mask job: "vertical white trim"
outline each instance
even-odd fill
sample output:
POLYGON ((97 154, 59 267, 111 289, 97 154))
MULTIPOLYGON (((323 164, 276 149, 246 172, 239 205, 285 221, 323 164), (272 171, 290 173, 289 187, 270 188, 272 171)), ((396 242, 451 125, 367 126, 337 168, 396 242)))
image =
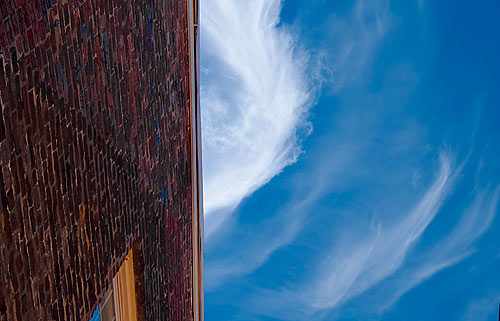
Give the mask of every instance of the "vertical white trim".
POLYGON ((119 272, 118 272, 113 279, 112 283, 113 291, 114 310, 115 314, 115 320, 118 321, 122 321, 121 310, 122 312, 121 295, 122 295, 119 283, 117 279, 119 272))

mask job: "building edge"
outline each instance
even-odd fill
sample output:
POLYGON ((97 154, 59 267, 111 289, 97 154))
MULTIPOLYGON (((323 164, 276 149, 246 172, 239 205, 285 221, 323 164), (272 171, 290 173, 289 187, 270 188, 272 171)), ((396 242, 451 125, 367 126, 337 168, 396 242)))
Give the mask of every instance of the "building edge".
POLYGON ((198 321, 204 321, 204 286, 203 271, 204 267, 203 254, 203 232, 204 226, 203 203, 202 161, 201 134, 201 119, 199 93, 199 7, 198 0, 188 0, 189 49, 190 81, 190 100, 191 142, 192 184, 192 221, 193 271, 192 275, 193 289, 192 295, 193 305, 193 320, 198 321))

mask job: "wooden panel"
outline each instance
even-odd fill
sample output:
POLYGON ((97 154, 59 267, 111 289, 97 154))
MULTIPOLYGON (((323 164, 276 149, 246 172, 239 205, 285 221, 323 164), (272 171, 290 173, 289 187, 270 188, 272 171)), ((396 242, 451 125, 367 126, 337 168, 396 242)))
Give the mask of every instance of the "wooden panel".
POLYGON ((116 321, 137 321, 136 295, 135 292, 135 282, 133 264, 133 253, 131 249, 127 255, 125 260, 113 280, 114 297, 116 316, 116 321))

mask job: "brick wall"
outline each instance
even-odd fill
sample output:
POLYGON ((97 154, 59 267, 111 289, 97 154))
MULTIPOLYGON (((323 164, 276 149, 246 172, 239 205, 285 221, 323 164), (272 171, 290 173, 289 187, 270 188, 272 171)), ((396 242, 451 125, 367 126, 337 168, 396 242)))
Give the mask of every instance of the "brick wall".
POLYGON ((0 320, 87 320, 117 271, 128 250, 134 246, 142 255, 140 282, 143 282, 143 295, 139 303, 146 320, 192 320, 192 220, 191 145, 189 87, 189 54, 187 0, 0 0, 0 316, 0 320))

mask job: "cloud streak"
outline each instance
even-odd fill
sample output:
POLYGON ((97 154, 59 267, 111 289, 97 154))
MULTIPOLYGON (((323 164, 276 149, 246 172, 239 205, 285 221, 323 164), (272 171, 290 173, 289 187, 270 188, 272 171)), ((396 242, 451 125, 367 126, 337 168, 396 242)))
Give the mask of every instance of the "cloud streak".
POLYGON ((282 26, 278 27, 280 20, 281 0, 256 0, 252 1, 232 0, 208 0, 201 2, 202 52, 201 98, 203 127, 204 187, 206 221, 206 234, 210 235, 242 200, 281 172, 283 168, 295 162, 300 152, 300 131, 307 135, 310 126, 305 120, 312 102, 313 92, 310 78, 305 71, 308 65, 307 54, 297 49, 293 36, 282 26))
MULTIPOLYGON (((231 217, 232 223, 214 233, 241 201, 297 160, 301 152, 301 130, 310 130, 306 118, 315 94, 305 70, 310 63, 306 54, 298 50, 291 34, 279 24, 280 1, 207 0, 202 5, 202 61, 204 82, 202 88, 207 234, 218 234, 208 244, 206 267, 207 291, 221 290, 218 295, 236 284, 243 285, 240 298, 231 302, 251 314, 291 320, 316 320, 361 314, 379 316, 409 291, 447 268, 474 256, 476 241, 492 226, 498 207, 500 188, 495 186, 482 187, 477 174, 473 188, 469 188, 465 164, 470 162, 472 150, 461 165, 453 161, 464 156, 441 152, 439 166, 434 163, 438 143, 449 140, 440 136, 432 137, 435 130, 415 116, 408 101, 416 90, 420 77, 410 62, 400 61, 386 67, 383 76, 373 69, 382 41, 399 20, 391 13, 390 0, 357 1, 344 14, 332 13, 322 26, 336 80, 331 89, 323 88, 326 95, 335 94, 336 103, 316 127, 320 136, 310 136, 311 147, 288 182, 287 189, 295 191, 280 210, 265 217, 247 215, 253 204, 242 209, 245 218, 231 217), (298 260, 292 252, 298 250, 301 256, 298 260)), ((460 153, 462 147, 453 145, 452 149, 460 153)))
POLYGON ((394 19, 391 13, 389 0, 373 0, 371 1, 357 0, 347 15, 343 16, 333 14, 327 19, 325 28, 329 36, 330 42, 327 44, 333 48, 333 59, 335 62, 335 80, 334 89, 339 90, 346 84, 358 81, 363 78, 364 73, 369 65, 374 53, 378 48, 379 44, 390 30, 394 19))
MULTIPOLYGON (((306 77, 304 69, 308 64, 324 68, 323 64, 310 63, 308 55, 294 48, 294 42, 287 30, 276 26, 281 8, 276 1, 267 1, 268 9, 261 5, 252 8, 252 4, 239 2, 207 1, 202 9, 203 27, 210 31, 210 38, 205 31, 202 57, 203 75, 206 79, 202 94, 203 111, 205 208, 207 215, 206 234, 211 235, 228 217, 243 197, 247 196, 267 182, 274 173, 278 173, 284 166, 295 161, 300 152, 299 141, 296 137, 297 129, 311 130, 305 119, 316 89, 305 90, 306 86, 318 85, 325 81, 315 73, 306 77), (238 121, 245 119, 232 116, 251 108, 257 108, 259 116, 279 124, 292 119, 271 119, 272 115, 263 110, 264 105, 254 105, 262 101, 261 93, 251 90, 255 85, 238 87, 241 74, 250 74, 263 69, 247 71, 249 63, 265 63, 270 57, 261 57, 261 62, 245 61, 223 53, 242 49, 254 51, 237 42, 242 48, 220 49, 233 43, 221 35, 221 30, 227 33, 228 14, 245 15, 251 11, 256 15, 273 9, 272 15, 266 14, 268 27, 257 27, 264 30, 258 41, 282 43, 279 55, 287 59, 278 62, 283 69, 283 76, 292 77, 281 81, 295 85, 282 87, 295 91, 302 90, 303 101, 293 101, 287 106, 272 106, 278 112, 283 109, 297 121, 297 126, 274 135, 271 130, 256 138, 259 146, 252 146, 250 136, 235 140, 233 133, 238 131, 238 121), (254 166, 250 162, 259 157, 259 152, 277 157, 279 166, 257 168, 269 178, 256 180, 254 174, 254 166), (242 94, 256 96, 247 98, 251 105, 241 105, 240 101, 230 104, 242 94), (238 89, 227 95, 218 85, 226 83, 238 89), (225 158, 219 155, 232 153, 234 149, 246 155, 235 154, 236 158, 225 158), (279 142, 284 140, 293 145, 280 145, 272 148, 267 142, 279 142), (241 166, 238 170, 233 170, 231 166, 241 166), (224 194, 224 190, 231 190, 231 194, 224 194), (295 79, 293 75, 298 75, 303 79, 295 79), (214 25, 206 25, 211 19, 214 25), (206 196, 209 190, 214 196, 206 196), (288 142, 287 134, 293 139, 288 142), (260 183, 252 188, 254 182, 260 183), (247 156, 249 163, 244 162, 247 156), (269 134, 273 137, 263 137, 269 134)), ((335 146, 329 146, 327 154, 335 154, 329 160, 300 181, 293 183, 295 194, 283 210, 251 227, 243 227, 238 224, 225 224, 224 233, 217 233, 217 237, 210 237, 207 246, 210 259, 206 261, 207 289, 213 289, 229 279, 249 274, 266 263, 275 251, 293 242, 306 223, 305 217, 309 214, 311 208, 328 190, 333 181, 346 181, 345 170, 352 167, 354 154, 358 154, 360 146, 347 138, 345 125, 334 123, 331 128, 336 128, 335 146), (227 250, 219 240, 229 238, 228 234, 238 234, 236 245, 227 250)), ((359 0, 349 14, 349 21, 341 22, 350 24, 349 31, 364 37, 341 38, 341 42, 359 39, 354 43, 345 44, 340 47, 352 46, 351 55, 341 57, 346 67, 355 64, 355 68, 342 68, 343 72, 351 74, 359 73, 360 63, 359 54, 365 60, 369 58, 389 24, 388 2, 380 1, 379 5, 366 4, 359 0), (363 22, 375 17, 374 22, 363 22)), ((254 22, 232 21, 236 25, 233 33, 251 34, 262 19, 249 18, 245 18, 254 22)), ((252 124, 259 131, 266 127, 257 120, 252 124)), ((271 78, 277 75, 264 74, 253 77, 271 78)), ((233 41, 250 41, 239 38, 233 41)))
POLYGON ((209 249, 212 260, 207 260, 205 268, 206 282, 206 288, 210 291, 230 279, 249 274, 264 265, 275 252, 293 242, 298 234, 307 223, 307 216, 310 212, 312 207, 324 193, 326 182, 321 179, 317 179, 315 186, 306 186, 307 192, 295 188, 295 195, 291 201, 274 215, 259 222, 255 222, 250 226, 232 226, 230 233, 237 236, 237 240, 228 245, 215 242, 209 249), (217 255, 223 253, 222 257, 217 255))
POLYGON ((315 309, 329 309, 363 292, 395 272, 402 264, 408 252, 414 243, 419 238, 438 212, 452 184, 451 162, 448 156, 441 155, 439 175, 419 202, 404 219, 387 228, 379 224, 373 234, 358 242, 350 243, 338 252, 331 255, 322 265, 317 278, 313 283, 316 296, 309 296, 308 303, 315 309))
POLYGON ((390 306, 400 298, 403 294, 440 271, 457 263, 472 255, 476 250, 472 247, 474 242, 484 234, 490 227, 496 215, 500 193, 500 187, 497 187, 494 191, 482 190, 475 193, 474 199, 468 208, 466 208, 460 220, 449 234, 444 237, 429 250, 417 256, 413 259, 414 263, 403 269, 400 274, 386 285, 386 288, 391 289, 391 294, 388 293, 382 296, 386 302, 380 305, 378 310, 381 311, 390 306))
POLYGON ((384 215, 386 223, 374 224, 368 233, 357 232, 348 240, 334 237, 333 248, 305 280, 292 286, 277 290, 260 290, 260 295, 253 298, 251 302, 261 307, 261 314, 291 320, 308 320, 312 318, 319 320, 329 317, 357 297, 353 309, 359 312, 359 303, 363 308, 363 313, 381 313, 398 301, 402 295, 439 272, 464 260, 475 252, 473 245, 491 226, 497 213, 500 196, 500 186, 472 191, 473 199, 463 212, 458 222, 454 222, 451 229, 447 232, 428 250, 415 250, 419 240, 452 195, 467 161, 455 166, 451 156, 441 153, 440 158, 440 167, 436 177, 413 208, 404 215, 398 214, 399 219, 387 219, 395 216, 390 213, 384 215))

